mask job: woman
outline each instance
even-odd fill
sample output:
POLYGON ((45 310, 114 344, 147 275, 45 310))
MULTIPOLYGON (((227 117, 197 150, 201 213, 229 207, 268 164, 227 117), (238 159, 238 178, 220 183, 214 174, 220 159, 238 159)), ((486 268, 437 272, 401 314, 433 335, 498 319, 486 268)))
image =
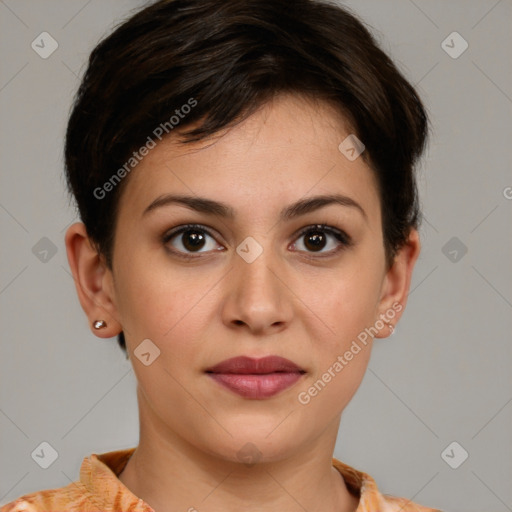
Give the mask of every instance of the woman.
POLYGON ((69 120, 65 146, 66 176, 82 219, 66 231, 67 254, 79 298, 94 334, 104 339, 116 336, 136 372, 141 436, 138 447, 84 458, 79 481, 59 489, 34 492, 4 506, 1 512, 129 510, 148 511, 321 510, 325 512, 432 511, 406 499, 382 495, 372 477, 332 458, 342 412, 363 380, 374 338, 389 337, 403 313, 413 270, 421 247, 417 231, 419 216, 414 167, 425 146, 428 130, 427 114, 416 92, 382 51, 360 21, 340 7, 312 0, 159 0, 131 17, 93 50, 69 120))

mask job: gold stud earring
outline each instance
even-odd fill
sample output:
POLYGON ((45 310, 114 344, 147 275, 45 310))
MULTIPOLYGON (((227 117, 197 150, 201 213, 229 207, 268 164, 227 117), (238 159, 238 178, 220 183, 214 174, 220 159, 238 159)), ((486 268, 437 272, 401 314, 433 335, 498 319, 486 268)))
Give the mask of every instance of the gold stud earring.
POLYGON ((101 329, 105 328, 107 327, 107 323, 103 320, 97 320, 93 322, 93 327, 98 330, 101 329))

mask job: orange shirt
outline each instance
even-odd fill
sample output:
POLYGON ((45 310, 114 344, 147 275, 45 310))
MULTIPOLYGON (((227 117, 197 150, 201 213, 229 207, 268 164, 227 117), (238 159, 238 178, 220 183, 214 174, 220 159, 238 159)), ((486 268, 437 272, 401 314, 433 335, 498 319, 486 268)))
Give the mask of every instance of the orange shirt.
MULTIPOLYGON (((0 508, 0 512, 105 512, 154 512, 150 506, 131 492, 117 477, 123 469, 135 448, 130 448, 101 454, 92 454, 83 460, 80 471, 80 480, 61 488, 44 490, 24 495, 0 508)), ((342 475, 349 490, 361 498, 356 512, 442 512, 436 509, 426 508, 413 503, 406 499, 382 495, 379 491, 375 482, 370 476, 351 467, 334 458, 333 465, 342 475)))

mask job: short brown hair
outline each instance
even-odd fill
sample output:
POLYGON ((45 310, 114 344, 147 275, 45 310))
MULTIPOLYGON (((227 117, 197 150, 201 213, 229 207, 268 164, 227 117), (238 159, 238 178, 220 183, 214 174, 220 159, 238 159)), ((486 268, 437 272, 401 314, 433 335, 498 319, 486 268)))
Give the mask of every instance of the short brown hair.
MULTIPOLYGON (((284 92, 296 92, 327 101, 341 112, 365 147, 364 157, 376 174, 381 201, 384 241, 388 265, 406 240, 411 228, 418 225, 420 216, 414 167, 422 153, 428 136, 428 118, 418 94, 377 43, 362 21, 347 9, 323 0, 266 0, 159 0, 140 10, 119 26, 93 49, 74 103, 67 129, 65 145, 66 178, 89 236, 111 269, 117 207, 126 179, 118 180, 101 199, 96 192, 115 176, 126 175, 120 171, 132 154, 146 142, 157 126, 166 126, 171 134, 170 115, 193 99, 196 103, 179 122, 183 143, 196 141, 248 116, 275 95, 284 92), (193 130, 183 131, 186 126, 201 121, 193 130)), ((118 338, 121 348, 127 352, 123 333, 118 338)))

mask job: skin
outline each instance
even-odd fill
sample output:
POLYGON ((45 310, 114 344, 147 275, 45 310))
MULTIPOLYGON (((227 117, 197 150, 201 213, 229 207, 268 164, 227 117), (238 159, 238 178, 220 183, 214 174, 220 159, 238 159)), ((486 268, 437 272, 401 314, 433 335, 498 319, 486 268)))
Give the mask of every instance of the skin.
MULTIPOLYGON (((361 157, 350 162, 337 147, 351 131, 347 123, 327 105, 293 95, 280 95, 239 124, 205 141, 184 146, 174 138, 165 139, 131 172, 121 198, 114 243, 113 271, 109 270, 88 239, 82 223, 73 224, 66 233, 66 247, 80 302, 90 322, 103 318, 109 326, 93 334, 108 338, 123 330, 136 378, 140 423, 140 442, 119 479, 135 494, 159 512, 197 509, 210 512, 261 511, 356 511, 358 498, 349 493, 339 472, 331 464, 342 412, 362 382, 371 352, 371 340, 306 406, 298 402, 298 394, 309 389, 350 347, 353 340, 397 302, 403 307, 391 321, 396 326, 405 306, 413 268, 420 250, 418 234, 414 229, 390 268, 386 268, 379 197, 373 172, 361 157), (258 400, 244 398, 220 386, 203 372, 208 367, 240 354, 255 357, 277 355, 291 359, 307 373, 291 387, 270 398, 258 400), (228 204, 236 211, 233 219, 198 212, 174 203, 142 213, 155 199, 169 193, 204 197, 228 204), (363 208, 364 214, 356 207, 331 204, 291 220, 279 221, 280 209, 301 199, 335 192, 349 197, 363 208), (298 236, 301 229, 321 222, 345 231, 354 243, 347 247, 326 231, 326 246, 315 251, 307 234, 298 236), (193 222, 209 228, 212 237, 205 233, 205 245, 194 252, 183 233, 164 243, 161 237, 172 228, 193 222), (147 367, 133 354, 139 343, 148 338, 160 349, 160 355, 147 367), (251 264, 237 254, 236 247, 250 235, 264 250, 251 264), (253 443, 254 464, 243 465, 236 454, 248 443, 253 443), (189 262, 170 252, 171 248, 197 257, 189 262)), ((391 331, 386 325, 375 337, 387 337, 391 331)))

